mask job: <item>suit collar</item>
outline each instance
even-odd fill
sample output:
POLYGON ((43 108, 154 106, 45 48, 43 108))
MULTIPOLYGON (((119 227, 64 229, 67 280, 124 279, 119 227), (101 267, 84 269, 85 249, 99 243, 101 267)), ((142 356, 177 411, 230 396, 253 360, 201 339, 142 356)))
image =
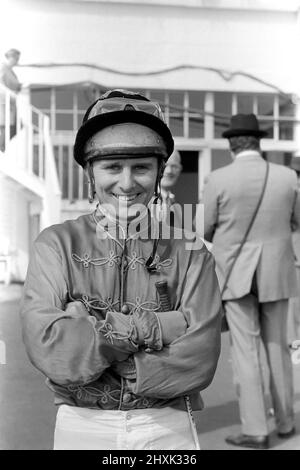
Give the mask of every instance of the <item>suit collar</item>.
POLYGON ((239 153, 236 157, 233 163, 240 162, 242 162, 252 160, 260 161, 264 159, 262 158, 261 154, 257 151, 253 150, 246 150, 244 151, 239 153))

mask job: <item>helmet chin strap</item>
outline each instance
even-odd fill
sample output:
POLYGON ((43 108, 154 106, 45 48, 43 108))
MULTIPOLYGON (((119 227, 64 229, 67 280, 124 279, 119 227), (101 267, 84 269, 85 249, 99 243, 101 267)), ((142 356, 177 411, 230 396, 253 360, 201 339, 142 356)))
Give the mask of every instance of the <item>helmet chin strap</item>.
POLYGON ((165 162, 162 160, 158 162, 158 171, 155 184, 154 195, 154 199, 153 203, 156 204, 161 198, 161 181, 165 167, 165 162))
POLYGON ((86 165, 86 167, 88 175, 88 197, 89 203, 93 203, 95 194, 96 193, 95 188, 95 182, 92 165, 89 160, 86 165))
MULTIPOLYGON (((161 238, 161 221, 158 224, 159 229, 158 236, 154 240, 152 252, 148 259, 146 260, 145 265, 146 268, 149 273, 156 272, 158 268, 155 262, 157 249, 158 249, 159 242, 161 238)), ((158 171, 155 186, 154 198, 153 203, 154 204, 161 202, 161 188, 160 184, 166 164, 163 160, 158 162, 158 171)))

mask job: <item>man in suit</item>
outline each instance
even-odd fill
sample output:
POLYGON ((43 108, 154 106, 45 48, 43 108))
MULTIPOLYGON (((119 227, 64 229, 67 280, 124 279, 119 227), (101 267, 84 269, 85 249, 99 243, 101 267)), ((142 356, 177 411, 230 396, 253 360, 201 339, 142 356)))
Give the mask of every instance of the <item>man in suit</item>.
MULTIPOLYGON (((287 340, 287 321, 288 299, 298 294, 292 240, 292 229, 300 229, 300 203, 298 197, 296 172, 283 166, 270 163, 268 178, 263 199, 254 222, 243 247, 235 263, 223 293, 226 316, 231 336, 232 357, 234 376, 237 387, 242 428, 242 433, 237 436, 230 436, 225 440, 232 445, 262 449, 269 448, 267 416, 264 400, 263 379, 259 354, 261 339, 265 347, 270 374, 270 391, 272 398, 278 434, 279 438, 287 438, 295 433, 293 410, 293 387, 292 368, 287 340)), ((216 260, 216 268, 221 290, 225 283, 225 279, 249 225, 261 194, 265 179, 267 162, 261 156, 260 139, 267 134, 260 129, 255 115, 238 114, 232 117, 230 128, 223 133, 223 137, 228 138, 234 163, 210 173, 204 192, 204 225, 205 239, 213 243, 212 251, 216 260)))
POLYGON ((161 193, 163 200, 170 199, 171 203, 174 201, 175 197, 171 191, 174 187, 180 175, 182 169, 181 160, 180 154, 178 150, 174 150, 172 154, 167 161, 161 182, 161 193))

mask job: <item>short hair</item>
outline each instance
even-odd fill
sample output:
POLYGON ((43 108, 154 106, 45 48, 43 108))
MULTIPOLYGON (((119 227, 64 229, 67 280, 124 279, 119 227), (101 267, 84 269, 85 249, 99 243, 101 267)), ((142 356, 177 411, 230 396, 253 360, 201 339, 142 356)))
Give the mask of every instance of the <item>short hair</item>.
POLYGON ((260 140, 258 137, 252 136, 235 136, 230 138, 229 137, 229 142, 231 151, 235 154, 236 154, 244 150, 260 150, 260 140))
POLYGON ((6 51, 5 56, 7 58, 13 56, 20 56, 21 54, 22 53, 18 50, 13 48, 6 51))

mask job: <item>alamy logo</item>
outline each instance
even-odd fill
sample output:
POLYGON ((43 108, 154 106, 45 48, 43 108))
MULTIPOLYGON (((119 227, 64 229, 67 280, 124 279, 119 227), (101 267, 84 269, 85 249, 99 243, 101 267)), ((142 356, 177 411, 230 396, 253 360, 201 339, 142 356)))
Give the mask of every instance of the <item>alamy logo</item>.
POLYGON ((102 204, 100 210, 103 216, 97 223, 97 236, 99 239, 114 238, 121 238, 126 236, 122 227, 127 227, 127 231, 131 236, 138 235, 142 239, 157 238, 157 224, 152 224, 151 220, 154 219, 158 222, 163 222, 161 229, 160 238, 165 240, 173 238, 176 239, 185 239, 185 244, 186 250, 192 250, 201 248, 203 244, 204 228, 204 208, 203 204, 186 204, 182 205, 175 203, 171 207, 163 203, 148 207, 141 204, 132 205, 125 210, 121 206, 117 207, 109 204, 102 204))

